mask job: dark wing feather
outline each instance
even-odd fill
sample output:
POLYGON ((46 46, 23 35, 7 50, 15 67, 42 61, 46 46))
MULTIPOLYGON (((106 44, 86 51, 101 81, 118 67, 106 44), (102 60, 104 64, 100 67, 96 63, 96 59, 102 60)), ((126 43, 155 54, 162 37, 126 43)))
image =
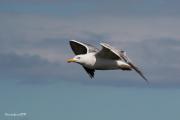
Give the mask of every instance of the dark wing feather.
POLYGON ((72 49, 76 56, 77 55, 82 54, 86 54, 91 52, 95 52, 99 51, 99 50, 91 45, 85 43, 79 42, 75 40, 70 40, 70 45, 72 49))
POLYGON ((86 46, 76 41, 72 40, 70 41, 70 45, 72 49, 76 56, 77 55, 82 54, 86 54, 87 52, 88 51, 86 46))
POLYGON ((95 77, 94 76, 95 69, 90 69, 86 67, 83 66, 83 67, 90 77, 91 78, 95 77))
POLYGON ((121 58, 133 68, 147 83, 149 83, 148 79, 147 79, 139 69, 139 68, 134 65, 131 61, 129 57, 127 56, 126 52, 122 51, 120 53, 121 58))
POLYGON ((130 62, 127 63, 141 76, 148 84, 150 82, 148 80, 138 68, 130 62))

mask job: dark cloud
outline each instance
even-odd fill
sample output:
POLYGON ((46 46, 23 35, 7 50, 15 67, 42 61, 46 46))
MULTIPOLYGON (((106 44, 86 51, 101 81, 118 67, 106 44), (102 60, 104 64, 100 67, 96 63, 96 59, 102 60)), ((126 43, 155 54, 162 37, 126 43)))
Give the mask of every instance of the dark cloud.
POLYGON ((81 33, 81 37, 77 38, 78 39, 82 39, 84 41, 91 41, 92 44, 100 44, 98 43, 105 41, 103 40, 107 40, 110 39, 110 35, 106 33, 96 33, 92 31, 84 31, 81 33))
POLYGON ((128 50, 129 55, 136 63, 140 65, 149 78, 150 79, 152 79, 152 82, 157 83, 172 83, 176 84, 176 83, 180 84, 179 78, 180 64, 180 59, 179 52, 180 54, 180 49, 179 44, 180 46, 180 40, 173 39, 167 38, 160 38, 162 39, 146 40, 139 42, 128 42, 124 44, 126 46, 126 50, 128 50))
POLYGON ((163 65, 174 64, 178 64, 180 59, 180 55, 179 57, 178 54, 180 50, 179 45, 180 47, 180 40, 178 40, 170 38, 160 38, 162 39, 143 40, 145 41, 135 42, 127 42, 126 47, 126 49, 130 50, 132 53, 133 51, 132 56, 136 57, 135 51, 140 57, 141 58, 143 58, 141 62, 143 62, 145 58, 145 61, 153 61, 154 64, 159 63, 163 65), (134 48, 135 50, 134 52, 133 50, 134 48))
MULTIPOLYGON (((150 83, 150 87, 176 87, 180 86, 179 74, 180 68, 180 55, 179 57, 180 49, 180 42, 178 39, 166 38, 163 38, 159 39, 155 39, 139 41, 133 42, 134 41, 129 41, 121 42, 122 44, 113 45, 119 48, 123 47, 127 52, 129 56, 136 65, 144 72, 145 76, 149 79, 150 83)), ((78 76, 72 76, 73 80, 69 80, 71 81, 75 80, 80 82, 85 85, 101 85, 118 87, 127 86, 136 86, 140 87, 147 86, 144 80, 135 72, 128 72, 119 70, 115 71, 96 71, 95 76, 95 81, 90 81, 89 82, 88 77, 84 71, 77 66, 76 67, 80 72, 75 74, 78 74, 78 76)), ((91 41, 87 42, 91 44, 91 41)))
POLYGON ((42 40, 36 42, 32 44, 33 49, 34 47, 41 48, 52 49, 50 48, 54 49, 58 49, 63 50, 67 54, 68 50, 71 50, 69 44, 69 40, 73 40, 72 39, 83 42, 87 43, 90 42, 93 46, 93 44, 98 46, 95 47, 100 47, 99 43, 100 43, 106 40, 107 42, 110 38, 110 36, 108 34, 104 33, 96 33, 89 31, 84 31, 79 34, 81 35, 77 35, 72 37, 65 37, 61 36, 63 37, 51 38, 46 38, 42 40))
MULTIPOLYGON (((127 86, 146 86, 146 84, 140 76, 134 72, 128 72, 119 70, 115 71, 96 71, 95 76, 95 81, 92 82, 84 70, 79 65, 75 64, 67 64, 62 62, 56 63, 58 62, 51 62, 37 55, 31 55, 27 54, 21 55, 14 53, 0 53, 0 66, 1 78, 19 79, 21 84, 46 84, 55 83, 61 80, 65 80, 71 82, 79 82, 85 85, 101 85, 118 87, 127 86)), ((121 46, 115 45, 118 48, 122 46, 128 53, 130 57, 140 68, 145 74, 153 87, 158 86, 165 87, 176 86, 180 85, 179 77, 180 65, 179 60, 180 62, 180 55, 179 57, 180 50, 179 46, 180 44, 179 40, 167 38, 160 38, 162 39, 146 40, 135 42, 129 41, 125 42, 121 42, 121 46)), ((68 45, 66 38, 64 39, 49 39, 45 40, 40 44, 45 47, 51 46, 52 48, 56 45, 63 48, 68 45)), ((91 43, 91 41, 89 40, 85 42, 91 43)), ((92 38, 95 38, 92 33, 92 38)))
POLYGON ((64 47, 69 45, 69 42, 70 38, 62 37, 58 37, 60 38, 45 38, 34 43, 31 43, 31 48, 36 48, 40 49, 53 50, 59 51, 59 55, 60 53, 64 53, 64 54, 70 51, 67 50, 71 50, 67 47, 64 47))
POLYGON ((37 55, 19 55, 15 53, 1 53, 0 56, 0 72, 1 74, 0 79, 3 80, 2 78, 10 79, 14 80, 23 81, 23 83, 42 83, 42 84, 47 82, 47 80, 52 78, 51 82, 52 81, 56 78, 56 79, 59 78, 59 79, 63 78, 63 73, 62 69, 63 69, 60 63, 54 63, 47 61, 49 60, 44 59, 37 55))

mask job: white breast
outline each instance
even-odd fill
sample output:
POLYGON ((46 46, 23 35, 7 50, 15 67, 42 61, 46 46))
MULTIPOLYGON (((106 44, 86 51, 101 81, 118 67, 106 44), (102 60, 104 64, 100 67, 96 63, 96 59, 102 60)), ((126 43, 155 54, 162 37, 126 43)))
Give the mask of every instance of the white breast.
POLYGON ((109 59, 97 58, 93 55, 95 54, 90 53, 86 55, 85 59, 85 63, 82 65, 84 66, 91 69, 102 70, 106 70, 121 69, 125 69, 123 70, 128 69, 126 70, 130 69, 130 66, 126 63, 120 60, 113 60, 109 59))
POLYGON ((98 70, 105 70, 118 69, 118 65, 116 60, 105 59, 97 58, 96 59, 95 63, 93 67, 98 70))

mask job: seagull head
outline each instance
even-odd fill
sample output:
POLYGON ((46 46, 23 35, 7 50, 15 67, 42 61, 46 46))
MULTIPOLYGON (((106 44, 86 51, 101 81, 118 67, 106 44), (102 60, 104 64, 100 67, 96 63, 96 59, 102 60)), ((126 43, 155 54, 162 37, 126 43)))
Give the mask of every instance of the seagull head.
POLYGON ((78 55, 73 58, 67 60, 68 63, 75 62, 76 63, 83 64, 85 61, 85 55, 78 55))

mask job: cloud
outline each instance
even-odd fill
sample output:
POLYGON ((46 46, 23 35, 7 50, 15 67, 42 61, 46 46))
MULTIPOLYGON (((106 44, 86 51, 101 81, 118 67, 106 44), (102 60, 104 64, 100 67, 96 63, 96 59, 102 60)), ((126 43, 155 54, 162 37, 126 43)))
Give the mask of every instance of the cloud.
POLYGON ((160 39, 146 40, 139 42, 127 42, 126 48, 129 51, 130 57, 131 55, 133 60, 134 58, 137 62, 144 70, 149 77, 149 79, 153 79, 151 81, 155 83, 162 83, 162 84, 167 82, 168 83, 180 84, 178 72, 180 69, 180 65, 179 60, 180 62, 180 56, 178 55, 180 51, 180 46, 179 48, 180 41, 179 39, 163 38, 160 39))
POLYGON ((49 60, 43 59, 37 55, 29 55, 27 54, 23 55, 19 55, 15 53, 1 53, 0 56, 0 67, 1 77, 0 75, 1 81, 3 77, 4 78, 13 80, 22 81, 29 83, 32 81, 39 83, 45 83, 51 78, 53 79, 50 81, 53 81, 58 78, 63 78, 63 73, 62 68, 64 67, 60 64, 58 63, 54 63, 47 61, 49 60))
MULTIPOLYGON (((113 45, 117 48, 121 48, 123 47, 124 49, 135 64, 143 71, 145 75, 149 80, 152 87, 178 87, 180 84, 179 76, 180 66, 180 62, 179 64, 180 58, 179 54, 180 52, 180 46, 179 48, 180 40, 178 39, 166 38, 162 38, 160 39, 150 39, 139 41, 126 41, 121 43, 123 44, 119 44, 113 45)), ((95 81, 87 81, 87 77, 83 71, 81 69, 82 73, 80 75, 84 80, 80 83, 87 85, 100 85, 120 87, 121 86, 146 86, 146 85, 142 78, 135 72, 128 72, 119 70, 115 71, 96 71, 95 76, 95 81)), ((73 79, 77 79, 76 77, 73 79)))
MULTIPOLYGON (((52 83, 52 81, 56 83, 59 80, 65 80, 71 82, 79 82, 85 85, 101 85, 118 87, 123 86, 144 86, 146 85, 139 75, 134 72, 125 72, 120 70, 118 71, 96 71, 95 76, 96 80, 92 82, 84 70, 79 65, 73 64, 69 64, 58 62, 60 63, 54 63, 47 60, 49 59, 44 59, 37 55, 19 55, 15 53, 2 54, 1 52, 0 57, 0 64, 1 68, 0 71, 4 77, 9 78, 23 79, 20 83, 31 84, 48 84, 52 83)), ((179 76, 180 65, 179 62, 180 58, 178 55, 180 51, 178 44, 180 44, 179 40, 172 39, 168 38, 164 38, 162 39, 151 40, 147 40, 136 42, 128 42, 123 44, 126 48, 130 57, 142 70, 145 74, 149 80, 152 86, 170 87, 180 85, 179 76)), ((119 46, 114 45, 118 48, 119 46)))
MULTIPOLYGON (((153 85, 179 85, 178 74, 180 64, 179 66, 179 43, 180 37, 179 33, 180 29, 179 22, 180 18, 176 15, 172 16, 145 16, 143 15, 138 17, 129 15, 125 16, 111 16, 107 11, 107 14, 100 14, 101 10, 97 10, 97 15, 89 15, 74 17, 68 14, 67 17, 55 15, 40 14, 27 14, 8 12, 0 12, 0 26, 1 24, 0 33, 0 67, 0 71, 4 74, 0 77, 13 78, 20 78, 24 80, 24 83, 32 83, 36 84, 41 83, 35 79, 48 79, 73 81, 77 81, 87 85, 101 85, 122 86, 144 85, 144 81, 134 72, 110 71, 97 71, 96 76, 96 81, 94 82, 87 81, 89 78, 80 66, 72 64, 65 64, 66 59, 73 56, 73 52, 72 52, 68 42, 69 40, 74 39, 92 44, 98 47, 100 42, 107 42, 118 48, 123 48, 138 66, 142 69, 153 85), (29 82, 24 79, 31 79, 29 82)), ((107 0, 103 7, 108 7, 107 0)), ((123 13, 126 14, 127 10, 123 13)), ((110 12, 116 13, 116 12, 111 11, 110 12)))

